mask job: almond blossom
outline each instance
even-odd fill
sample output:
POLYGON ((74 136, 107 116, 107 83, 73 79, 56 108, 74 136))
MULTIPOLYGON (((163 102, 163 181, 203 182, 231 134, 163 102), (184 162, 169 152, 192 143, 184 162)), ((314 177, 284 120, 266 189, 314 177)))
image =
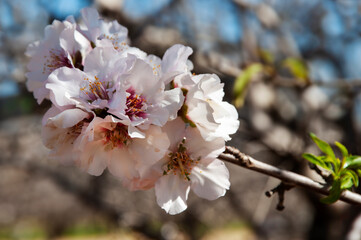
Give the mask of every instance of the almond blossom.
POLYGON ((226 190, 228 190, 230 185, 229 178, 229 173, 224 163, 216 158, 223 151, 225 147, 223 138, 218 138, 211 141, 205 141, 202 137, 197 129, 187 126, 179 117, 177 119, 168 123, 163 129, 168 135, 170 142, 168 153, 157 165, 162 167, 163 175, 155 184, 155 189, 158 205, 164 209, 169 214, 177 214, 185 210, 187 207, 186 201, 190 190, 200 197, 210 200, 214 200, 225 195, 226 190))
POLYGON ((181 116, 184 121, 192 125, 197 127, 203 137, 206 141, 210 141, 216 138, 220 137, 227 141, 231 139, 229 135, 235 133, 239 127, 238 114, 234 106, 223 100, 224 93, 222 84, 218 76, 214 74, 205 74, 197 75, 183 74, 176 77, 173 82, 173 87, 177 88, 181 88, 186 96, 184 104, 181 110, 181 116))
POLYGON ((40 104, 45 99, 50 99, 52 106, 43 117, 42 136, 44 145, 50 149, 50 158, 65 164, 75 165, 92 175, 99 176, 107 169, 114 176, 122 181, 123 186, 131 190, 146 190, 154 187, 158 204, 169 214, 178 214, 187 208, 187 200, 190 190, 200 197, 210 200, 216 199, 224 195, 230 186, 228 171, 224 163, 216 158, 225 150, 225 141, 230 140, 230 135, 237 131, 239 124, 237 111, 233 106, 223 100, 224 94, 223 85, 217 75, 211 74, 196 75, 191 73, 194 65, 188 59, 193 51, 190 47, 177 44, 169 48, 162 58, 150 55, 137 48, 129 46, 128 30, 115 21, 109 22, 103 20, 95 9, 86 8, 81 11, 82 17, 78 25, 72 16, 62 22, 56 21, 45 29, 45 39, 28 46, 27 53, 30 58, 27 86, 40 104))
POLYGON ((76 24, 71 17, 62 22, 56 20, 50 25, 45 28, 45 36, 43 40, 35 42, 29 45, 26 52, 27 56, 32 57, 27 67, 29 71, 26 75, 28 79, 26 84, 29 91, 34 92, 34 96, 37 100, 39 104, 46 98, 48 98, 49 92, 45 87, 46 81, 49 75, 55 70, 62 67, 73 68, 75 67, 82 68, 82 60, 85 54, 91 50, 90 42, 85 37, 76 30, 76 24))
POLYGON ((44 145, 51 150, 49 157, 53 159, 57 160, 64 164, 68 165, 73 164, 77 161, 78 156, 75 151, 74 147, 74 143, 81 133, 84 127, 85 129, 93 117, 92 115, 79 109, 67 109, 62 111, 54 106, 52 106, 47 112, 44 116, 43 120, 42 137, 44 145))
POLYGON ((95 117, 88 127, 83 129, 81 136, 77 140, 75 144, 80 151, 78 162, 79 167, 87 171, 93 175, 100 175, 106 167, 115 176, 121 179, 124 185, 131 190, 144 190, 153 187, 155 182, 159 178, 157 174, 151 176, 145 177, 139 169, 146 166, 150 166, 159 160, 164 156, 165 152, 169 145, 169 141, 165 133, 163 133, 159 127, 153 126, 148 129, 145 134, 145 138, 132 138, 128 133, 128 127, 115 118, 109 115, 104 118, 95 117))

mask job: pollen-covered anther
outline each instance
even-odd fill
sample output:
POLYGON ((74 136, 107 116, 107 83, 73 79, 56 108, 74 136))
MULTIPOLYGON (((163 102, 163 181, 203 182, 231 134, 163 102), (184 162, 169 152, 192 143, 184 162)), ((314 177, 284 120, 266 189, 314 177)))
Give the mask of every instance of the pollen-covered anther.
POLYGON ((104 144, 106 148, 106 150, 111 150, 115 148, 122 148, 126 146, 130 143, 131 139, 129 135, 128 136, 128 131, 126 126, 120 123, 114 123, 114 125, 115 125, 113 129, 104 128, 103 130, 104 138, 104 144))
POLYGON ((132 89, 128 89, 127 92, 128 94, 126 102, 126 113, 131 120, 133 120, 136 118, 144 118, 147 116, 146 111, 146 99, 141 95, 136 94, 134 90, 132 89))
POLYGON ((95 76, 93 81, 90 81, 89 78, 84 78, 84 80, 88 82, 85 87, 80 88, 80 90, 86 94, 89 98, 89 100, 93 101, 98 99, 102 99, 109 100, 109 96, 107 90, 108 87, 109 89, 109 86, 106 86, 104 82, 101 82, 97 76, 95 76))
POLYGON ((52 49, 48 52, 50 53, 46 56, 44 56, 45 60, 43 67, 42 73, 45 74, 45 73, 49 74, 55 70, 56 69, 63 67, 67 67, 71 68, 73 67, 70 61, 62 50, 54 49, 52 49))
POLYGON ((176 152, 168 153, 169 161, 167 165, 167 169, 162 173, 165 175, 172 173, 173 175, 177 175, 178 173, 184 177, 184 179, 189 181, 190 179, 189 177, 194 166, 198 164, 199 163, 199 159, 193 160, 189 155, 187 151, 187 149, 184 145, 184 141, 181 142, 183 143, 180 143, 178 148, 176 152))

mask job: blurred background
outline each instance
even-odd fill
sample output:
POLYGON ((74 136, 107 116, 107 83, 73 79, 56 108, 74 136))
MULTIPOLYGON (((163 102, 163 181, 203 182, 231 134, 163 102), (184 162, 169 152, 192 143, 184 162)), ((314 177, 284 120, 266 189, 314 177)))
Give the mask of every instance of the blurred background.
POLYGON ((166 49, 176 43, 188 45, 195 49, 191 59, 195 65, 194 73, 217 73, 225 84, 226 100, 235 103, 239 109, 240 129, 229 144, 258 159, 278 167, 303 174, 317 180, 321 180, 301 157, 304 152, 318 153, 307 133, 313 132, 328 142, 340 141, 345 144, 352 154, 361 154, 361 2, 357 0, 121 0, 0 0, 0 239, 205 239, 273 239, 278 240, 301 239, 361 239, 361 212, 359 207, 338 203, 329 206, 319 203, 320 196, 299 188, 293 189, 286 193, 285 208, 282 212, 276 211, 277 197, 267 198, 263 193, 278 185, 278 180, 228 164, 231 174, 231 188, 223 198, 210 202, 190 195, 188 210, 176 216, 168 216, 157 206, 153 190, 145 192, 129 192, 121 187, 121 183, 107 173, 99 177, 93 177, 73 167, 65 167, 47 159, 48 150, 42 145, 40 135, 42 115, 50 105, 48 101, 39 106, 25 87, 26 59, 24 52, 28 44, 43 37, 44 27, 56 19, 63 20, 69 15, 79 16, 79 9, 88 6, 95 6, 105 18, 115 19, 128 28, 131 44, 149 53, 162 56, 166 49))

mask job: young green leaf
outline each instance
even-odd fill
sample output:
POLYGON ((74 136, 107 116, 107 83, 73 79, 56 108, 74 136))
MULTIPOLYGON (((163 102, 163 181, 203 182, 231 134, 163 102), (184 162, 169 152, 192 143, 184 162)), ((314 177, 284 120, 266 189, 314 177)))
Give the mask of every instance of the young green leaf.
POLYGON ((344 157, 348 157, 348 151, 346 147, 342 144, 337 141, 335 141, 335 145, 340 149, 340 151, 344 157))
POLYGON ((306 64, 302 59, 294 58, 287 58, 287 59, 283 61, 283 66, 289 69, 290 72, 298 79, 305 83, 310 83, 309 76, 309 72, 306 64))
MULTIPOLYGON (((357 175, 355 171, 348 169, 343 169, 341 172, 341 179, 346 178, 350 178, 352 181, 352 185, 350 186, 355 185, 356 188, 359 184, 359 180, 357 175)), ((343 190, 342 186, 341 187, 343 190)))
POLYGON ((335 179, 332 184, 329 196, 325 197, 320 200, 322 203, 329 204, 336 202, 340 197, 342 192, 341 187, 341 180, 339 179, 335 179))
POLYGON ((310 134, 310 135, 312 139, 317 145, 321 151, 332 158, 332 160, 336 159, 335 155, 330 145, 326 142, 318 138, 315 134, 311 133, 310 134))
POLYGON ((352 169, 356 169, 361 168, 361 156, 349 156, 348 158, 347 156, 344 166, 344 168, 352 169))
POLYGON ((345 176, 341 178, 341 187, 342 191, 344 189, 348 189, 352 187, 353 185, 352 177, 349 175, 345 175, 345 176))
POLYGON ((258 63, 254 63, 245 68, 241 74, 236 78, 233 89, 234 101, 235 107, 239 107, 243 106, 249 84, 256 74, 260 73, 263 69, 263 65, 258 63))
POLYGON ((324 161, 321 157, 318 157, 312 154, 308 153, 305 153, 301 156, 304 158, 313 164, 314 164, 330 171, 333 171, 331 166, 324 161))

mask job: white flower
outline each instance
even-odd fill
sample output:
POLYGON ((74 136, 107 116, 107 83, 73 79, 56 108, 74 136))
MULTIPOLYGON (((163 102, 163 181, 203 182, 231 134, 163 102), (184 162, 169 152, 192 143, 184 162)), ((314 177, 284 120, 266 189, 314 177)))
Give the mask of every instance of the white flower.
POLYGON ((92 115, 79 109, 67 109, 63 111, 53 106, 47 111, 47 112, 44 116, 43 120, 42 137, 44 145, 50 149, 51 149, 50 158, 55 159, 59 161, 64 164, 72 164, 76 161, 78 156, 75 148, 74 147, 74 143, 81 133, 84 127, 85 129, 91 120, 92 115))
POLYGON ((164 126, 163 130, 167 133, 170 140, 169 153, 160 162, 157 166, 163 166, 163 176, 159 178, 155 185, 155 191, 157 199, 157 203, 169 214, 177 214, 183 211, 187 208, 186 202, 190 188, 197 196, 210 200, 214 200, 224 195, 230 185, 229 178, 229 173, 223 162, 217 159, 217 156, 224 151, 225 146, 223 138, 218 138, 211 141, 205 141, 196 128, 187 127, 181 119, 178 118, 164 126))
POLYGON ((164 92, 164 84, 157 76, 153 74, 153 69, 148 63, 132 55, 126 57, 112 48, 103 48, 97 47, 89 54, 85 60, 84 67, 84 72, 77 69, 62 68, 55 71, 49 76, 47 87, 50 91, 50 97, 53 103, 59 108, 64 107, 75 106, 89 111, 93 111, 97 116, 104 117, 109 113, 121 120, 123 124, 130 126, 129 133, 142 134, 135 129, 136 126, 146 130, 150 124, 162 126, 170 119, 174 119, 177 115, 178 110, 182 106, 184 98, 180 89, 175 89, 164 92))
POLYGON ((95 117, 88 127, 83 129, 81 136, 77 139, 76 144, 80 151, 79 161, 78 163, 79 167, 94 175, 100 175, 106 167, 115 176, 121 179, 124 186, 132 190, 148 189, 152 187, 159 176, 158 174, 149 175, 148 167, 155 163, 164 156, 165 152, 169 145, 167 135, 161 131, 159 127, 152 126, 145 132, 145 138, 132 138, 128 133, 128 127, 115 118, 109 115, 104 118, 95 117))
POLYGON ((75 68, 73 67, 82 68, 82 61, 87 52, 89 52, 91 48, 89 41, 81 34, 76 29, 76 25, 71 18, 69 18, 62 22, 56 20, 45 28, 45 36, 43 40, 30 44, 27 49, 26 53, 31 59, 27 67, 29 71, 26 75, 28 79, 26 84, 29 91, 32 91, 39 104, 46 98, 48 98, 49 92, 45 87, 46 81, 49 75, 55 70, 62 67, 75 68))
POLYGON ((238 114, 234 106, 223 100, 224 93, 222 84, 218 76, 214 74, 205 74, 197 75, 183 74, 176 77, 173 83, 174 87, 183 89, 186 96, 185 102, 181 110, 181 116, 184 121, 198 128, 201 134, 206 141, 210 141, 221 136, 226 141, 232 139, 228 136, 235 133, 239 127, 238 114))
POLYGON ((86 38, 90 41, 93 47, 99 47, 113 46, 117 51, 125 53, 130 53, 139 57, 146 57, 146 53, 142 51, 137 48, 129 46, 128 31, 125 27, 121 25, 116 21, 107 22, 100 17, 96 9, 92 8, 85 8, 81 10, 82 22, 79 26, 79 31, 83 33, 86 38))

